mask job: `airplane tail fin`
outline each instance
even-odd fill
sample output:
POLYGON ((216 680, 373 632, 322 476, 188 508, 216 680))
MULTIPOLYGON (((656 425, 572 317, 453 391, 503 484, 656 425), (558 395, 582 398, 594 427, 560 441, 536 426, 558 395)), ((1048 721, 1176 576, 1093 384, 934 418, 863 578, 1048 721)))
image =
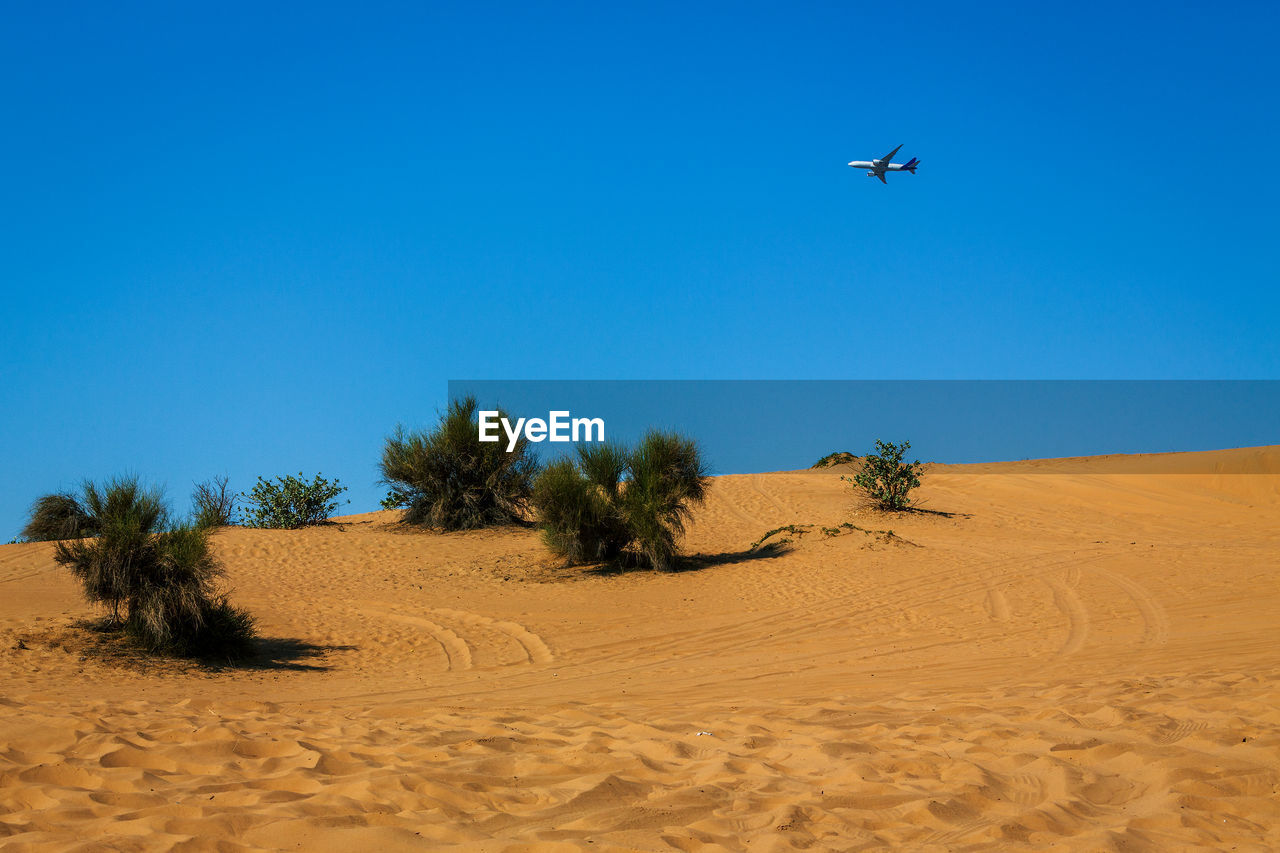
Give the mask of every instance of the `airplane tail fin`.
POLYGON ((918 158, 913 157, 904 165, 903 169, 915 175, 919 162, 918 158))

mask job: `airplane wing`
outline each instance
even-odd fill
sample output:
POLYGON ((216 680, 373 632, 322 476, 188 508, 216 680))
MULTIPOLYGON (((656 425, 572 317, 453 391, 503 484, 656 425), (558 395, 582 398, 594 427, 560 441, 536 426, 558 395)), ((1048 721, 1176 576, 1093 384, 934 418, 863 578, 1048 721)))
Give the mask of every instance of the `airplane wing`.
POLYGON ((881 182, 887 185, 887 181, 883 172, 875 172, 876 176, 881 180, 881 182))
POLYGON ((894 149, 882 158, 875 162, 887 164, 896 154, 902 146, 901 144, 894 149))

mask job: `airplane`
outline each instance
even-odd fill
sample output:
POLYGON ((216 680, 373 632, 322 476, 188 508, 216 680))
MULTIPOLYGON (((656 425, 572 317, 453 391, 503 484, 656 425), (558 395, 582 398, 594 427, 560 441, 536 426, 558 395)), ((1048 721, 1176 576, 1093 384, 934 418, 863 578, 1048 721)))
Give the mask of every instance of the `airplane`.
POLYGON ((890 163, 891 158, 902 148, 901 144, 882 158, 871 161, 853 161, 847 164, 855 168, 868 169, 867 175, 879 178, 882 183, 887 183, 885 176, 886 171, 908 171, 914 175, 919 164, 919 160, 914 157, 905 164, 890 163))

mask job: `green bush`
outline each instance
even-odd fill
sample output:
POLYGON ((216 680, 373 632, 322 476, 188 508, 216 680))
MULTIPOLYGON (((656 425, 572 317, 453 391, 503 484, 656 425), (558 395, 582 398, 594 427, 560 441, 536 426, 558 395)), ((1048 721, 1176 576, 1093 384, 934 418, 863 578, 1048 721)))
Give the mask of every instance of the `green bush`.
POLYGON ((811 469, 815 469, 831 467, 839 465, 856 463, 860 458, 856 455, 846 451, 840 451, 831 453, 821 458, 811 466, 811 469))
POLYGON ((913 505, 909 493, 921 484, 920 475, 925 467, 918 460, 911 463, 903 463, 903 459, 911 443, 906 441, 899 445, 876 440, 877 452, 864 457, 862 468, 852 477, 842 477, 869 498, 879 508, 887 510, 903 510, 913 505))
POLYGON ((691 514, 691 507, 703 502, 711 481, 694 442, 670 433, 651 431, 631 450, 610 444, 579 445, 577 460, 562 460, 551 465, 536 479, 534 497, 546 546, 572 564, 618 561, 665 570, 674 569, 679 555, 678 541, 691 514))
POLYGON ((577 464, 567 459, 557 461, 546 468, 535 482, 533 500, 537 508, 544 541, 552 551, 565 558, 571 564, 612 561, 617 559, 634 538, 627 525, 620 502, 623 479, 627 470, 627 453, 619 446, 608 444, 579 445, 577 464))
POLYGON ((299 471, 298 477, 289 476, 278 477, 273 481, 259 477, 257 483, 249 493, 241 495, 247 502, 242 516, 246 525, 254 528, 295 529, 305 526, 325 523, 340 504, 334 499, 347 489, 338 480, 328 481, 318 474, 309 483, 299 471))
POLYGON ((229 479, 224 475, 195 484, 192 496, 194 522, 198 527, 212 528, 229 526, 235 523, 238 498, 236 494, 229 490, 229 479))
POLYGON ((91 602, 103 604, 112 611, 113 620, 121 621, 122 611, 127 612, 130 596, 138 589, 138 565, 154 559, 155 537, 168 526, 168 512, 159 490, 143 488, 135 477, 110 480, 102 488, 91 482, 85 482, 79 501, 94 532, 94 538, 59 543, 54 557, 58 562, 69 567, 82 585, 86 596, 91 602))
POLYGON ((21 533, 21 538, 26 541, 50 541, 80 538, 95 535, 94 522, 76 494, 64 493, 42 495, 31 506, 28 521, 21 533))
POLYGON ((391 490, 382 505, 386 508, 404 507, 404 523, 446 531, 465 530, 524 521, 538 465, 523 434, 509 453, 506 440, 495 442, 479 441, 476 399, 470 397, 452 401, 434 430, 409 432, 400 427, 386 440, 380 463, 381 481, 391 490))
POLYGON ((80 502, 96 524, 96 537, 57 542, 54 558, 59 563, 68 567, 80 582, 86 598, 111 610, 110 625, 121 630, 146 650, 189 656, 240 657, 250 652, 254 635, 252 616, 232 606, 216 587, 224 572, 209 548, 208 529, 189 524, 174 523, 159 491, 141 487, 135 477, 111 480, 101 488, 86 482, 80 502))

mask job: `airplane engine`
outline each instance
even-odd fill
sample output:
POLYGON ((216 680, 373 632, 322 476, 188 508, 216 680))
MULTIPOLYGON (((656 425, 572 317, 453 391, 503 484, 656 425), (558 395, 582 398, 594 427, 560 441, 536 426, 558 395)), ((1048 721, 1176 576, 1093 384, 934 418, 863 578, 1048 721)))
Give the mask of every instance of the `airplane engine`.
POLYGON ((877 173, 873 170, 866 172, 867 176, 873 176, 873 178, 876 174, 877 173))

